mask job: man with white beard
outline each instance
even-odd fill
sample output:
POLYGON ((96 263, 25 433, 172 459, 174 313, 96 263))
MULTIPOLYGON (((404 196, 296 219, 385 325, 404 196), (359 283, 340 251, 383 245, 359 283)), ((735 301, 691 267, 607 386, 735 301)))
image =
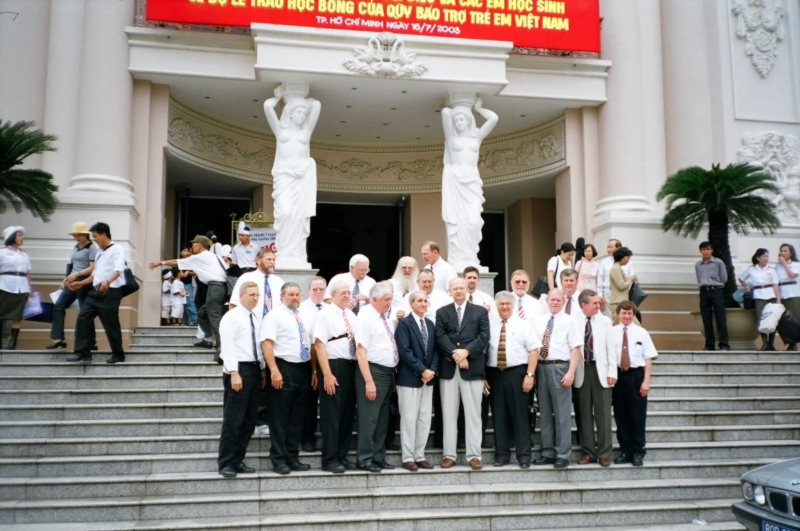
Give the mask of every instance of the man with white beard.
POLYGON ((413 257, 405 256, 400 258, 392 277, 389 281, 393 287, 393 292, 392 311, 396 312, 403 304, 404 299, 412 292, 418 290, 417 278, 419 273, 417 262, 413 257))

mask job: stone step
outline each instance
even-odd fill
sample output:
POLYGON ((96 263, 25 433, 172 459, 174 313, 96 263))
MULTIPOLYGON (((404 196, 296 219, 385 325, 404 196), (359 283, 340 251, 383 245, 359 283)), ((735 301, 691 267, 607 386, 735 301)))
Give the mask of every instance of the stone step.
MULTIPOLYGON (((89 456, 0 458, 0 477, 34 477, 57 476, 113 475, 164 473, 206 472, 216 470, 217 450, 208 453, 122 454, 89 456)), ((671 460, 763 458, 778 459, 800 456, 800 440, 754 440, 750 441, 648 443, 647 447, 648 459, 659 461, 671 460)), ((257 452, 248 455, 248 463, 259 470, 272 470, 267 452, 257 452)), ((320 452, 309 453, 301 452, 301 459, 315 468, 321 468, 320 452)), ((433 463, 439 463, 443 457, 440 449, 429 449, 426 456, 433 463)), ((400 466, 400 456, 398 451, 389 451, 387 455, 387 461, 400 466)), ((483 449, 484 463, 493 464, 494 456, 492 449, 483 449)), ((573 450, 573 459, 579 458, 579 450, 576 446, 573 450)), ((459 462, 464 464, 463 452, 459 462)))
MULTIPOLYGON (((178 474, 153 474, 122 476, 45 477, 4 478, 0 487, 0 500, 27 500, 110 497, 175 496, 216 493, 295 491, 322 489, 342 489, 452 485, 513 484, 528 483, 531 479, 530 470, 523 470, 514 465, 499 468, 490 466, 479 472, 473 472, 466 466, 411 473, 399 468, 376 474, 358 471, 335 475, 315 469, 302 473, 294 473, 285 477, 266 471, 240 476, 234 481, 223 478, 215 471, 178 474)), ((772 463, 773 459, 727 459, 725 460, 657 461, 646 460, 643 467, 619 466, 604 468, 596 464, 571 467, 565 470, 557 470, 551 467, 535 467, 535 481, 542 483, 556 482, 563 483, 598 481, 664 480, 708 478, 735 478, 756 467, 772 463)))
POLYGON ((56 523, 102 521, 110 518, 126 520, 179 519, 229 515, 268 514, 273 516, 324 513, 344 513, 378 511, 403 511, 410 507, 441 508, 460 508, 479 507, 483 510, 497 506, 562 506, 566 504, 581 506, 599 504, 734 498, 740 493, 739 478, 727 478, 612 481, 598 482, 489 484, 467 485, 402 486, 343 489, 321 489, 298 491, 258 491, 223 494, 216 493, 175 496, 156 496, 111 498, 0 501, 0 523, 56 523))
POLYGON ((659 351, 658 363, 665 361, 723 362, 757 361, 762 362, 793 361, 798 361, 798 353, 789 351, 768 352, 760 351, 714 351, 710 352, 704 351, 659 351))
POLYGON ((704 374, 672 372, 664 370, 660 369, 654 373, 652 379, 654 384, 678 384, 699 386, 710 386, 732 384, 748 384, 752 385, 763 384, 800 384, 800 372, 751 373, 736 372, 722 373, 708 373, 704 374))
MULTIPOLYGON (((219 432, 215 433, 198 435, 146 436, 127 437, 123 436, 102 437, 46 438, 0 438, 0 457, 52 457, 135 454, 172 454, 213 452, 219 449, 219 432)), ((726 441, 771 440, 800 440, 800 424, 785 425, 692 427, 647 427, 647 443, 726 441)), ((248 452, 269 452, 271 445, 271 438, 257 435, 251 439, 248 452)), ((538 429, 531 437, 536 448, 542 443, 538 429)), ((487 429, 484 440, 491 444, 494 440, 493 429, 487 429)), ((428 446, 433 447, 432 433, 428 441, 428 446)), ((573 428, 573 442, 578 431, 573 428)), ((400 433, 396 432, 395 437, 399 443, 400 433)), ((353 446, 357 439, 353 436, 353 446)))
POLYGON ((739 372, 747 373, 782 372, 800 372, 800 361, 796 358, 791 361, 716 361, 712 362, 706 361, 679 361, 659 360, 654 363, 657 373, 680 372, 687 372, 697 374, 739 372))
MULTIPOLYGON (((180 376, 197 374, 212 375, 221 378, 222 368, 210 359, 205 362, 190 362, 184 361, 162 362, 128 362, 113 364, 106 363, 107 356, 105 354, 95 355, 92 363, 70 363, 66 362, 54 363, 3 363, 0 368, 5 376, 46 376, 50 375, 69 376, 92 375, 98 376, 137 375, 176 375, 180 376)), ((209 357, 214 356, 210 352, 209 357)))
MULTIPOLYGON (((37 390, 0 390, 0 405, 66 404, 92 404, 174 402, 223 401, 223 391, 221 383, 218 379, 215 386, 181 389, 141 389, 131 388, 109 389, 37 390)), ((800 396, 800 384, 727 384, 708 387, 698 387, 674 384, 652 384, 650 398, 713 398, 766 396, 800 396)))
MULTIPOLYGON (((255 514, 242 516, 236 515, 197 519, 143 520, 139 519, 107 521, 94 523, 83 520, 72 524, 20 524, 0 525, 0 531, 119 531, 123 530, 150 531, 179 530, 183 531, 258 530, 305 531, 318 528, 333 531, 441 531, 449 529, 468 531, 502 530, 515 531, 538 529, 602 528, 607 526, 617 530, 621 524, 629 529, 644 530, 655 524, 654 529, 670 529, 669 524, 683 525, 696 519, 714 523, 731 521, 730 507, 738 498, 721 499, 580 504, 465 507, 406 510, 383 510, 281 515, 259 514, 257 502, 255 514)), ((74 513, 65 501, 63 511, 68 515, 74 513)), ((60 506, 53 511, 63 510, 60 506)))
MULTIPOLYGON (((152 362, 197 362, 212 363, 214 352, 210 349, 190 347, 170 347, 155 351, 137 348, 125 352, 127 362, 131 363, 152 362)), ((19 351, 0 351, 0 367, 4 363, 65 363, 66 358, 73 355, 73 351, 63 350, 19 351)), ((100 353, 94 352, 93 363, 104 363, 110 353, 100 353)))
MULTIPOLYGON (((0 421, 0 431, 5 438, 47 438, 108 437, 138 437, 196 435, 218 435, 220 430, 221 417, 146 419, 76 420, 0 421)), ((708 412, 664 411, 654 411, 648 412, 647 428, 672 427, 679 431, 687 427, 737 426, 741 429, 756 430, 766 425, 800 424, 800 410, 789 410, 777 412, 759 410, 755 411, 712 411, 708 412)), ((491 416, 488 428, 491 429, 491 416)))
POLYGON ((157 346, 167 348, 171 346, 191 346, 200 340, 195 337, 195 331, 192 331, 192 333, 178 336, 169 336, 165 335, 151 336, 136 335, 132 336, 129 346, 132 348, 136 348, 140 346, 157 346))

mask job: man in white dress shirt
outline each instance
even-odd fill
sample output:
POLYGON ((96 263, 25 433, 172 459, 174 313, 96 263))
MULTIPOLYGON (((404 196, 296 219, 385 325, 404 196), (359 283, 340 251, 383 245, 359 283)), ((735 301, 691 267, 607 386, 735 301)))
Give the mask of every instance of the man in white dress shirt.
POLYGON ((449 294, 449 286, 451 280, 458 277, 456 270, 440 256, 440 248, 436 242, 428 241, 422 245, 421 252, 423 260, 426 264, 425 269, 430 269, 435 274, 435 289, 449 294))
POLYGON ((463 272, 463 277, 467 283, 467 300, 471 303, 483 306, 488 312, 492 313, 495 309, 495 301, 492 296, 478 289, 480 278, 480 272, 475 266, 467 266, 463 272))
POLYGON ((392 302, 392 291, 385 283, 378 283, 370 291, 371 304, 364 307, 358 317, 358 326, 359 332, 357 354, 359 369, 356 373, 356 396, 358 412, 357 463, 359 469, 371 472, 379 472, 383 469, 391 469, 395 467, 386 462, 385 442, 390 414, 390 399, 395 368, 399 360, 399 355, 394 336, 394 323, 386 317, 392 302))
POLYGON ((238 265, 245 273, 256 270, 256 259, 258 248, 250 242, 250 228, 246 226, 241 221, 238 228, 239 242, 231 249, 231 259, 233 263, 238 265))
MULTIPOLYGON (((443 306, 452 303, 452 298, 446 292, 440 291, 435 289, 435 274, 430 270, 426 269, 419 272, 417 280, 420 290, 426 293, 428 300, 428 307, 426 311, 426 317, 435 322, 436 311, 443 306)), ((402 308, 406 315, 412 312, 408 294, 404 299, 404 303, 402 308)))
MULTIPOLYGON (((304 452, 316 452, 316 435, 318 402, 319 398, 318 373, 318 364, 316 354, 315 343, 311 344, 311 368, 312 372, 311 385, 307 398, 307 405, 301 435, 301 446, 304 452)), ((327 286, 326 279, 315 275, 310 281, 309 290, 309 297, 300 304, 299 312, 304 322, 313 333, 317 317, 324 307, 324 296, 327 286)))
POLYGON ((579 300, 582 315, 583 345, 577 373, 575 385, 579 394, 578 407, 581 413, 575 416, 579 434, 579 442, 584 455, 579 459, 578 464, 583 465, 597 462, 604 467, 609 467, 612 448, 611 410, 612 390, 617 378, 617 367, 616 358, 613 353, 612 330, 613 325, 611 320, 600 312, 601 298, 594 290, 585 290, 580 293, 579 300))
POLYGON ((635 466, 642 466, 645 455, 646 433, 647 399, 651 386, 652 362, 658 355, 649 333, 634 322, 636 307, 631 301, 622 301, 617 308, 620 323, 612 328, 613 351, 618 368, 618 379, 613 388, 612 396, 618 443, 622 453, 613 461, 618 464, 630 462, 635 466))
POLYGON ((324 306, 317 318, 314 327, 316 356, 319 369, 323 376, 323 390, 320 394, 320 426, 322 437, 322 469, 332 473, 342 473, 346 470, 356 470, 356 464, 346 458, 351 444, 356 407, 355 380, 357 368, 356 352, 358 339, 358 319, 349 308, 351 297, 350 287, 346 282, 340 281, 331 286, 332 304, 324 306))
POLYGON ((549 315, 534 317, 534 328, 541 341, 540 358, 537 373, 538 396, 540 408, 542 447, 542 456, 533 463, 537 465, 553 464, 555 468, 563 469, 568 467, 571 453, 571 419, 572 387, 580 357, 580 348, 583 344, 583 338, 574 319, 562 311, 565 304, 563 291, 558 287, 549 292, 547 296, 549 315))
POLYGON ((517 270, 512 273, 510 283, 511 289, 514 294, 515 313, 517 317, 523 320, 529 320, 538 315, 544 315, 546 311, 546 306, 543 306, 541 302, 528 293, 531 288, 530 283, 530 277, 526 271, 522 270, 517 270))
POLYGON ((92 275, 81 281, 73 282, 69 288, 74 290, 90 284, 94 287, 87 295, 81 306, 76 323, 76 335, 74 355, 66 360, 72 362, 90 362, 92 358, 91 350, 95 343, 94 320, 98 316, 104 329, 112 351, 112 356, 106 360, 109 364, 124 362, 125 358, 122 342, 121 326, 119 320, 119 308, 122 297, 122 288, 125 284, 124 272, 126 265, 124 249, 112 242, 109 225, 98 221, 90 229, 92 238, 100 249, 96 255, 94 268, 92 275))
POLYGON ((514 294, 503 290, 496 295, 497 314, 490 315, 490 334, 486 374, 492 409, 495 440, 495 466, 504 466, 510 462, 510 449, 513 435, 516 457, 521 468, 529 468, 531 463, 531 425, 529 401, 529 394, 532 390, 535 382, 535 375, 541 343, 530 323, 521 319, 515 315, 514 294))
POLYGON ((299 313, 300 299, 300 288, 296 283, 288 282, 281 287, 281 302, 263 318, 260 337, 264 355, 271 379, 269 421, 271 443, 270 456, 274 471, 279 474, 289 474, 291 470, 302 471, 310 469, 310 465, 299 462, 299 451, 302 420, 305 413, 307 393, 311 383, 310 361, 311 357, 312 331, 305 326, 299 313))
POLYGON ((244 282, 239 287, 237 298, 240 302, 238 306, 224 315, 220 323, 221 349, 221 356, 223 360, 223 384, 224 388, 223 417, 218 456, 218 471, 224 477, 234 477, 239 473, 255 473, 255 469, 243 463, 247 448, 254 431, 260 398, 261 391, 266 385, 265 360, 259 351, 257 337, 261 322, 261 317, 255 310, 260 291, 254 282, 244 282))
MULTIPOLYGON (((607 252, 608 256, 603 259, 600 264, 600 270, 598 276, 598 290, 601 290, 603 297, 603 311, 606 316, 611 318, 611 295, 610 272, 615 263, 613 257, 614 253, 622 247, 621 241, 616 239, 609 239, 607 246, 607 252)), ((635 275, 631 261, 621 267, 627 279, 635 275)))
POLYGON ((349 262, 349 272, 336 275, 330 280, 329 287, 325 294, 325 302, 330 302, 332 296, 331 291, 331 287, 340 281, 346 282, 350 288, 351 294, 350 308, 357 316, 361 308, 369 304, 369 294, 376 281, 367 275, 369 271, 369 259, 362 254, 357 254, 352 256, 349 262))
POLYGON ((397 266, 391 279, 389 279, 393 287, 393 294, 392 311, 394 312, 402 308, 404 302, 408 295, 419 288, 417 282, 419 271, 416 260, 413 257, 407 256, 399 258, 397 266))

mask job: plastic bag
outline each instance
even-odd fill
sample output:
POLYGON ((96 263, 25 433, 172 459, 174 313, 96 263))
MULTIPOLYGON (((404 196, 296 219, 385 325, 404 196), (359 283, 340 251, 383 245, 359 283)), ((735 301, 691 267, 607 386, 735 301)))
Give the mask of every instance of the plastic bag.
POLYGON ((781 318, 785 311, 785 307, 780 304, 770 303, 764 306, 758 328, 758 331, 763 334, 769 334, 774 333, 781 318))
MULTIPOLYGON (((56 304, 63 290, 60 289, 50 294, 51 301, 55 304, 56 304)), ((73 301, 73 303, 67 308, 70 309, 77 309, 80 307, 77 299, 73 301)))
POLYGON ((23 319, 27 319, 26 320, 39 315, 43 312, 41 301, 41 296, 39 292, 35 292, 29 296, 25 304, 23 312, 23 319))

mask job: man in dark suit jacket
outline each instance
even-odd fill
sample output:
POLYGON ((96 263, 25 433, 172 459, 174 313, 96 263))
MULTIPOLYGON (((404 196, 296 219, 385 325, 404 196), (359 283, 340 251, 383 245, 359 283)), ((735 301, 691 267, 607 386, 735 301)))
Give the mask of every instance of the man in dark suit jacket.
POLYGON ((482 306, 466 302, 467 288, 465 279, 457 278, 450 281, 450 294, 455 302, 438 309, 436 316, 436 340, 440 356, 440 389, 443 417, 443 453, 442 468, 451 468, 456 461, 457 425, 459 404, 463 403, 466 435, 466 458, 473 470, 481 470, 481 404, 485 378, 485 352, 490 336, 488 313, 482 306))
POLYGON ((411 292, 409 299, 412 312, 399 323, 395 335, 400 359, 397 369, 397 390, 401 422, 401 440, 403 467, 410 471, 416 471, 420 468, 429 469, 434 468, 425 458, 425 448, 430 431, 432 409, 433 381, 439 368, 439 353, 437 348, 434 323, 425 317, 428 307, 427 294, 422 290, 411 292))

